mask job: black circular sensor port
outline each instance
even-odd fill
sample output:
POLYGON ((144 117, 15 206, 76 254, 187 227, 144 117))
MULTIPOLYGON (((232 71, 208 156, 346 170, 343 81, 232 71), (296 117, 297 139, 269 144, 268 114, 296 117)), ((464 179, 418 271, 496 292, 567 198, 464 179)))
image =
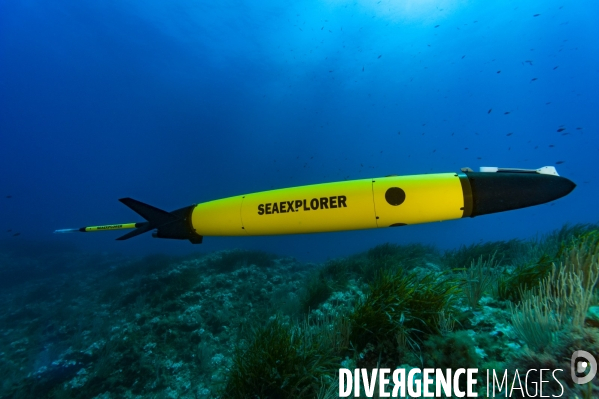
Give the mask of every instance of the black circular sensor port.
POLYGON ((406 195, 404 191, 400 188, 396 187, 392 187, 387 190, 385 194, 385 198, 388 203, 393 206, 397 206, 401 204, 405 201, 406 195))

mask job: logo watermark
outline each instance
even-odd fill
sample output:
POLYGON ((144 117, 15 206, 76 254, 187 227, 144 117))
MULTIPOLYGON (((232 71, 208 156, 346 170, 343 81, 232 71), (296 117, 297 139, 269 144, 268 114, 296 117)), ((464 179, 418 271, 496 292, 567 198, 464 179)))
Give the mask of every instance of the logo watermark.
MULTIPOLYGON (((428 397, 447 397, 453 395, 457 397, 477 397, 486 390, 486 397, 512 397, 515 391, 519 391, 523 397, 563 397, 564 391, 563 379, 558 378, 558 374, 567 375, 567 371, 560 369, 530 369, 525 373, 515 369, 512 374, 507 370, 486 370, 486 385, 476 389, 478 368, 445 369, 431 368, 394 369, 380 368, 382 369, 339 369, 339 397, 344 398, 361 396, 362 389, 367 397, 373 397, 378 389, 378 397, 405 397, 407 393, 411 398, 428 397), (562 392, 554 392, 558 384, 562 392), (544 395, 548 390, 551 395, 544 395)), ((597 361, 593 355, 583 350, 577 350, 571 356, 571 377, 573 382, 580 385, 589 384, 597 374, 597 361)), ((483 375, 481 383, 485 380, 483 375)))
POLYGON ((579 384, 587 384, 594 378, 597 373, 597 362, 595 358, 588 352, 582 350, 578 350, 573 353, 571 360, 571 377, 574 383, 579 384), (579 376, 586 372, 589 367, 590 369, 586 376, 579 376))

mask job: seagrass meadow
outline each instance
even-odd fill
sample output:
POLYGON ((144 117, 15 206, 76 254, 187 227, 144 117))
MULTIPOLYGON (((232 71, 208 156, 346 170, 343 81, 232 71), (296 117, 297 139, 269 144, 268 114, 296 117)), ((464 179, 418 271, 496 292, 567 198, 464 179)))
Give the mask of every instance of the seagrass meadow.
MULTIPOLYGON (((280 398, 337 398, 339 368, 478 368, 480 377, 488 370, 522 371, 545 368, 569 370, 571 352, 581 348, 599 358, 599 305, 596 287, 599 276, 599 224, 567 225, 547 235, 533 239, 485 242, 443 251, 428 245, 381 244, 361 253, 316 264, 299 262, 293 258, 253 250, 234 250, 175 257, 156 255, 138 258, 79 252, 66 248, 34 254, 1 248, 0 347, 1 396, 8 398, 280 398)), ((585 385, 574 385, 565 372, 559 382, 546 385, 543 394, 559 394, 563 388, 563 397, 594 398, 599 394, 597 379, 585 385)), ((482 397, 484 384, 481 379, 478 387, 482 397)))

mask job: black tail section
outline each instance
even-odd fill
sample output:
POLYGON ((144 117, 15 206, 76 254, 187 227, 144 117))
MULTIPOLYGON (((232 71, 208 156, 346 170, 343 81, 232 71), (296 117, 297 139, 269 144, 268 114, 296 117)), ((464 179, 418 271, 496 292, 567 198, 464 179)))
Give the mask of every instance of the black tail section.
POLYGON ((123 198, 118 200, 127 206, 147 220, 147 223, 143 223, 135 230, 116 239, 119 240, 125 240, 144 233, 151 230, 156 229, 153 237, 159 238, 186 239, 195 244, 201 243, 203 237, 197 234, 191 222, 191 214, 196 205, 194 205, 168 212, 136 200, 129 198, 123 198))

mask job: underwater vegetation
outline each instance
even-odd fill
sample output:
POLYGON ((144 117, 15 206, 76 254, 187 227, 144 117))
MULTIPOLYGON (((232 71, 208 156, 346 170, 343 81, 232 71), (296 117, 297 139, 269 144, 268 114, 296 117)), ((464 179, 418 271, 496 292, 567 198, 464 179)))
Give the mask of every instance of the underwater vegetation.
MULTIPOLYGON (((157 255, 136 259, 67 251, 39 258, 51 265, 61 262, 60 273, 52 274, 39 259, 22 254, 0 252, 10 274, 16 265, 32 264, 38 272, 28 280, 20 277, 0 295, 0 370, 4 378, 0 388, 0 397, 114 398, 121 397, 240 398, 335 398, 338 368, 478 367, 480 376, 487 370, 523 371, 535 368, 568 369, 572 351, 582 348, 599 358, 599 306, 596 286, 599 279, 599 225, 568 225, 550 234, 535 239, 476 244, 445 252, 424 245, 383 244, 361 253, 315 265, 258 251, 236 250, 182 257, 157 255)), ((577 386, 563 378, 564 397, 597 398, 598 384, 577 386)), ((559 394, 560 386, 554 380, 542 393, 559 394)))
POLYGON ((351 280, 358 280, 371 283, 382 271, 396 269, 400 266, 406 270, 425 266, 428 260, 438 258, 438 251, 433 247, 420 244, 401 245, 389 243, 385 243, 374 247, 363 253, 346 258, 329 260, 325 265, 312 273, 306 281, 302 296, 302 308, 304 312, 308 312, 327 300, 334 291, 342 291, 346 289, 351 280))
POLYGON ((369 286, 369 291, 365 299, 357 304, 353 312, 348 315, 352 325, 351 342, 359 350, 364 349, 368 343, 374 344, 378 347, 394 347, 403 341, 413 342, 417 336, 438 333, 437 319, 441 313, 452 315, 455 311, 453 306, 459 289, 455 281, 448 279, 443 279, 431 274, 420 276, 416 273, 407 273, 402 269, 381 271, 378 276, 369 286))
POLYGON ((460 268, 468 266, 472 261, 480 258, 485 259, 493 257, 507 264, 513 261, 512 257, 520 251, 524 243, 517 239, 513 239, 508 241, 502 241, 479 243, 475 243, 467 246, 463 246, 455 250, 448 250, 442 255, 442 260, 445 265, 450 268, 460 268))
POLYGON ((522 293, 533 288, 541 281, 548 276, 552 269, 553 264, 561 261, 564 254, 576 243, 583 242, 582 238, 588 234, 595 235, 597 230, 596 226, 579 224, 573 226, 565 225, 559 230, 538 240, 533 240, 530 244, 530 248, 525 253, 521 254, 519 261, 512 273, 508 275, 502 275, 498 283, 498 294, 500 299, 510 300, 515 302, 519 301, 522 293))
MULTIPOLYGON (((586 328, 587 315, 591 304, 598 304, 595 289, 599 279, 599 230, 591 230, 574 236, 562 243, 550 272, 538 285, 523 293, 519 306, 511 304, 512 324, 517 335, 527 346, 526 350, 513 357, 514 367, 523 370, 531 364, 555 364, 557 368, 568 370, 569 356, 578 348, 582 348, 596 357, 599 355, 599 344, 596 321, 591 321, 592 327, 586 328)), ((594 398, 592 383, 589 383, 588 391, 582 393, 594 398)), ((555 385, 551 391, 559 392, 559 388, 555 385)))
POLYGON ((465 268, 461 275, 462 285, 462 290, 467 303, 472 309, 478 309, 483 295, 489 291, 492 287, 498 283, 498 277, 500 272, 498 262, 495 258, 495 253, 485 260, 482 255, 476 260, 471 260, 470 267, 465 268))
MULTIPOLYGON (((322 382, 334 376, 340 361, 334 350, 335 346, 327 334, 320 334, 320 331, 311 331, 309 324, 286 325, 276 318, 254 333, 250 344, 246 349, 239 348, 235 354, 223 396, 232 399, 254 397, 264 398, 285 397, 303 399, 314 398, 319 390, 322 382)), ((317 330, 326 329, 327 325, 321 325, 317 330)))

